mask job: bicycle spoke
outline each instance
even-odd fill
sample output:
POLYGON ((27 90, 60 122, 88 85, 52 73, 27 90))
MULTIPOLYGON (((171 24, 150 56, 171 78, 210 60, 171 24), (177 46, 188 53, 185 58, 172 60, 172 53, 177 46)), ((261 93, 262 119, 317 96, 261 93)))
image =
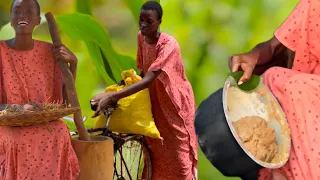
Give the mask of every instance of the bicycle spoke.
POLYGON ((140 168, 141 165, 140 164, 141 160, 140 162, 142 155, 142 153, 143 151, 141 147, 140 151, 139 160, 138 167, 137 180, 139 180, 140 168))
POLYGON ((121 170, 121 174, 123 174, 123 168, 122 163, 123 159, 122 152, 122 148, 121 146, 119 151, 120 151, 119 155, 120 153, 120 158, 121 170))
POLYGON ((146 169, 146 178, 149 180, 151 176, 151 167, 150 158, 148 152, 148 151, 143 150, 146 148, 140 140, 133 139, 126 141, 122 146, 117 149, 115 156, 115 169, 117 172, 117 177, 122 178, 126 180, 133 180, 133 177, 136 177, 136 180, 141 180, 143 173, 145 167, 146 169), (148 163, 144 162, 148 161, 148 163))
POLYGON ((123 159, 123 156, 121 152, 120 154, 122 161, 122 163, 120 164, 124 164, 125 167, 127 171, 128 175, 130 179, 131 180, 132 180, 132 178, 129 170, 126 163, 123 159))
POLYGON ((116 177, 120 177, 119 176, 116 165, 117 163, 117 159, 115 155, 114 160, 114 178, 116 174, 116 177))

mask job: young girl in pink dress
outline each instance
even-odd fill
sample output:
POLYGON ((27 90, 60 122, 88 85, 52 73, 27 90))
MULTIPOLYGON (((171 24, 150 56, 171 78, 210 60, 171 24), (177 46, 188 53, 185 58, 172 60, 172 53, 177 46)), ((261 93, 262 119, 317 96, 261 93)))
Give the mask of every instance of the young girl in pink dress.
MULTIPOLYGON (((40 24, 40 6, 36 0, 15 0, 12 5, 10 22, 15 31, 15 38, 4 41, 0 41, 0 110, 8 109, 14 109, 24 111, 32 111, 37 109, 37 104, 56 102, 62 102, 63 99, 62 94, 63 83, 59 64, 56 59, 62 59, 69 63, 72 72, 75 75, 77 63, 77 59, 66 47, 54 48, 52 44, 32 39, 32 34, 35 27, 40 24)), ((41 125, 35 125, 27 127, 0 127, 0 179, 7 180, 51 180, 55 179, 60 180, 75 180, 80 172, 78 161, 71 144, 71 139, 68 128, 61 119, 41 125)))
POLYGON ((170 35, 158 31, 162 16, 162 8, 156 1, 151 1, 144 4, 141 9, 140 16, 140 31, 138 34, 138 42, 137 65, 142 72, 143 80, 121 91, 114 93, 106 93, 98 95, 92 99, 92 103, 98 103, 97 111, 94 116, 100 115, 102 111, 120 99, 135 93, 149 87, 152 106, 152 110, 156 125, 161 134, 164 139, 163 143, 157 139, 146 138, 151 152, 152 166, 153 167, 152 176, 152 180, 188 180, 197 179, 197 141, 194 128, 195 103, 192 88, 186 76, 178 42, 170 35))

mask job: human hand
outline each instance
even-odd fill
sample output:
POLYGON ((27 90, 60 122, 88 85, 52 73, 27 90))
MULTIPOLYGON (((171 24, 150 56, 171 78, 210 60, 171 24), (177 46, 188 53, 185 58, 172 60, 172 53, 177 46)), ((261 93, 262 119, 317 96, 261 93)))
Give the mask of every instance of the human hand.
POLYGON ((116 93, 112 92, 111 93, 107 93, 99 94, 92 98, 90 102, 91 106, 97 108, 93 108, 95 111, 94 115, 92 117, 94 118, 102 114, 106 109, 111 108, 116 104, 118 100, 116 96, 116 93))
POLYGON ((76 56, 65 46, 63 45, 60 47, 55 47, 52 49, 54 56, 57 60, 59 59, 63 60, 67 63, 73 64, 77 64, 77 60, 76 56))
POLYGON ((258 55, 254 54, 253 52, 249 52, 249 53, 240 54, 238 55, 234 55, 229 58, 229 67, 232 72, 236 72, 237 71, 241 68, 244 72, 243 76, 239 79, 238 85, 240 85, 246 82, 250 79, 254 69, 255 69, 258 59, 258 55))

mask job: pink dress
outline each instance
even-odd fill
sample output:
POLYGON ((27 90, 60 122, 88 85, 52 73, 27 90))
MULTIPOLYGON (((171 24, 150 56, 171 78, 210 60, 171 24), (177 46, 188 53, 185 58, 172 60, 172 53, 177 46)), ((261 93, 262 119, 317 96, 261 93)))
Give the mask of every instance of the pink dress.
MULTIPOLYGON (((80 170, 77 158, 71 144, 71 140, 69 130, 62 120, 56 121, 41 125, 37 125, 26 127, 0 127, 0 156, 1 174, 4 180, 75 180, 79 174, 80 170)), ((33 49, 28 51, 18 51, 10 48, 4 41, 0 41, 0 104, 25 104, 29 102, 40 103, 61 102, 62 98, 62 78, 58 63, 54 60, 52 52, 52 45, 48 43, 39 41, 35 41, 33 49)))
POLYGON ((186 77, 182 59, 178 42, 171 36, 162 32, 157 43, 152 45, 146 43, 140 31, 138 34, 138 46, 137 65, 139 69, 145 73, 148 71, 162 70, 162 73, 153 82, 149 87, 152 106, 152 110, 156 125, 161 135, 164 138, 163 145, 161 140, 146 138, 150 149, 153 168, 153 180, 188 180, 197 179, 197 140, 194 125, 195 104, 194 97, 191 85, 186 77))
POLYGON ((264 74, 264 83, 268 86, 279 101, 286 114, 290 129, 291 129, 292 147, 289 161, 282 168, 274 170, 264 169, 261 170, 259 179, 264 180, 273 179, 270 172, 275 171, 281 174, 289 180, 316 180, 320 179, 320 91, 320 66, 319 62, 320 56, 320 25, 320 1, 316 0, 300 0, 296 8, 289 17, 275 33, 275 35, 280 42, 296 53, 294 61, 294 65, 292 70, 276 67, 267 70, 264 74))

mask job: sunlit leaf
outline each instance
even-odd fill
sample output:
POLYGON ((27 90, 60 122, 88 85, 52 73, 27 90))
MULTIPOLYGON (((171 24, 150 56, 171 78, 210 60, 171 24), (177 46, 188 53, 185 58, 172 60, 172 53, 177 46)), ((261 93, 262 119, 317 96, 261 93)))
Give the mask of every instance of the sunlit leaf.
POLYGON ((99 73, 103 78, 107 84, 111 84, 116 82, 116 80, 111 77, 114 77, 111 70, 110 69, 106 69, 104 60, 100 52, 102 52, 101 51, 100 47, 95 44, 91 42, 86 42, 87 48, 88 46, 88 51, 91 57, 96 68, 99 73))
POLYGON ((131 66, 135 64, 135 60, 128 56, 124 56, 117 53, 113 48, 111 44, 110 39, 108 34, 98 21, 97 21, 91 16, 79 13, 73 13, 71 14, 66 14, 57 16, 56 19, 59 26, 60 30, 67 34, 69 37, 75 40, 81 40, 87 43, 91 43, 89 48, 90 54, 94 57, 92 59, 99 70, 102 76, 106 79, 106 74, 108 75, 109 79, 119 81, 120 79, 120 73, 124 70, 130 68, 136 68, 131 66), (104 69, 105 73, 101 73, 104 69), (100 53, 103 52, 103 55, 100 53), (102 57, 105 56, 105 58, 102 57))
MULTIPOLYGON (((249 81, 243 83, 243 84, 237 86, 242 90, 245 91, 251 91, 255 89, 259 86, 261 78, 259 76, 253 75, 252 75, 249 81)), ((238 82, 244 73, 245 72, 239 71, 235 72, 232 72, 228 74, 234 78, 235 82, 238 82)))
MULTIPOLYGON (((107 83, 108 84, 109 84, 116 81, 116 80, 113 75, 112 72, 109 62, 108 63, 107 59, 103 53, 102 49, 97 45, 91 42, 86 42, 86 44, 92 57, 95 59, 94 63, 100 73, 107 83), (103 66, 100 65, 104 64, 103 65, 103 66)), ((92 15, 92 1, 90 0, 76 0, 76 6, 77 12, 84 14, 91 15, 92 15)))

